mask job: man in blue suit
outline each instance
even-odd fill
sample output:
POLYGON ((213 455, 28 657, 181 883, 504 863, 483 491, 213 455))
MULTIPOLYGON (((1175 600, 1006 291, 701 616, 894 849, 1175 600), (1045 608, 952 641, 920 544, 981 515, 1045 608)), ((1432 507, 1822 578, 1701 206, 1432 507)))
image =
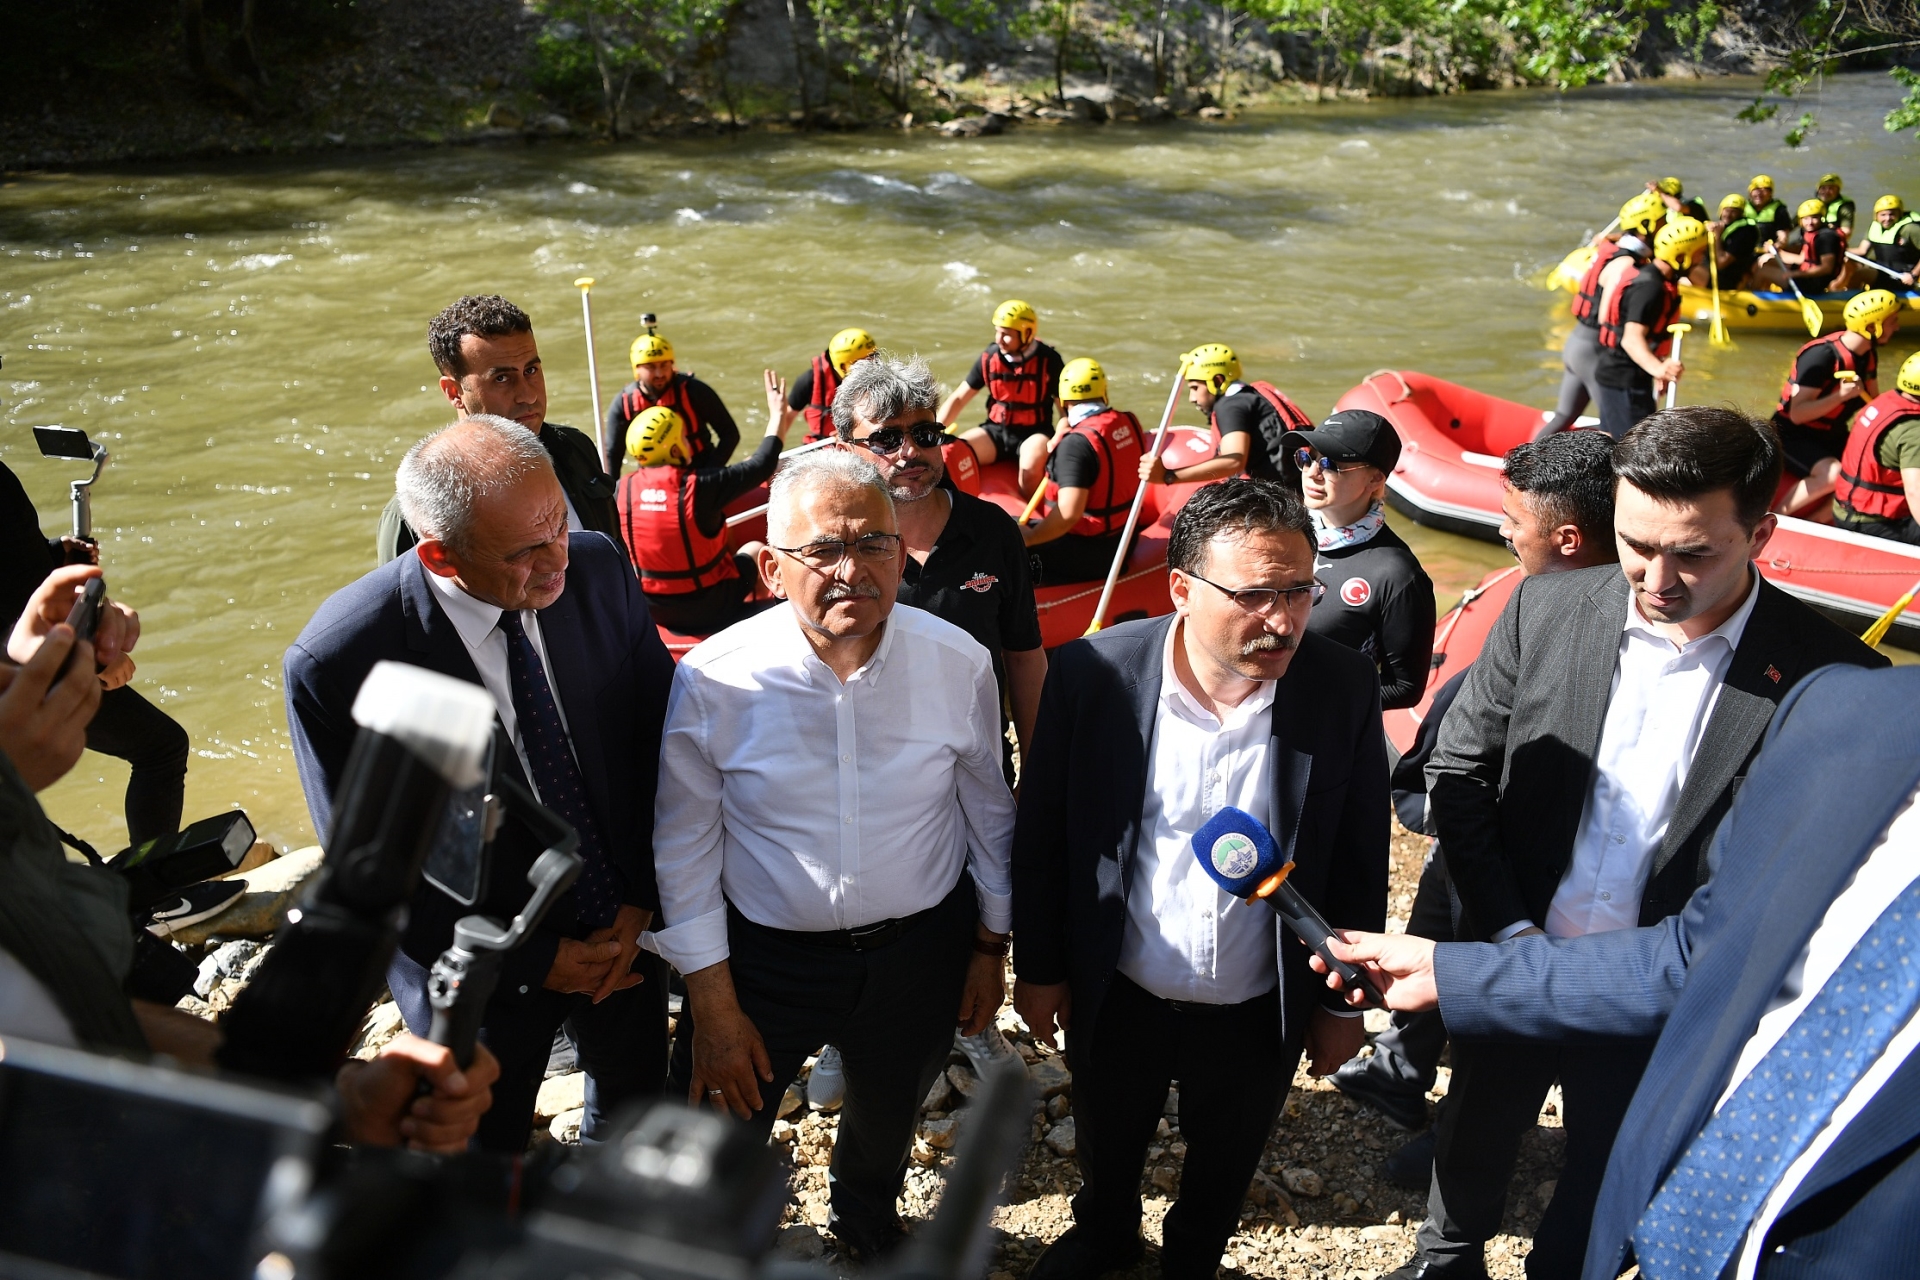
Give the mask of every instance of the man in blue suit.
MULTIPOLYGON (((285 685, 293 749, 315 826, 324 840, 354 734, 351 704, 372 665, 383 658, 410 663, 486 686, 497 706, 501 764, 579 832, 585 864, 579 880, 520 949, 508 956, 481 1033, 503 1069, 478 1139, 490 1150, 522 1152, 557 1028, 567 1025, 589 1076, 583 1134, 592 1137, 619 1102, 662 1090, 666 1063, 666 968, 637 941, 657 908, 651 829, 661 729, 673 669, 623 552, 601 533, 569 532, 565 497, 540 439, 511 420, 481 415, 464 419, 413 446, 399 468, 397 491, 407 522, 421 537, 416 547, 335 594, 318 611, 285 656, 285 685)), ((471 909, 423 881, 389 972, 389 986, 411 1030, 426 1032, 431 1014, 426 989, 427 973, 467 911, 510 918, 529 895, 524 875, 542 849, 538 840, 510 820, 496 840, 487 893, 471 909)))
POLYGON ((1802 682, 1779 709, 1749 776, 1709 849, 1713 875, 1679 914, 1650 927, 1567 938, 1528 936, 1502 944, 1439 944, 1404 936, 1350 934, 1338 952, 1375 970, 1394 1009, 1440 1008, 1454 1034, 1560 1040, 1660 1035, 1614 1147, 1594 1216, 1583 1272, 1586 1280, 1609 1280, 1636 1259, 1644 1276, 1765 1277, 1769 1280, 1920 1276, 1920 1017, 1920 721, 1920 668, 1867 671, 1831 666, 1802 682))

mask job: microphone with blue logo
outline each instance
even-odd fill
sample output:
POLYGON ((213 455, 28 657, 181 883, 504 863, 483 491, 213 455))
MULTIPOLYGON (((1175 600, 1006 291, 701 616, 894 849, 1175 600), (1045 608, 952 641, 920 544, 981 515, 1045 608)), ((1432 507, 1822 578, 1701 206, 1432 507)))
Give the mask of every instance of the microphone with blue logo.
POLYGON ((1265 900, 1291 929, 1342 980, 1346 988, 1363 993, 1366 1004, 1386 1008, 1384 997, 1362 968, 1335 957, 1326 943, 1335 931, 1288 879, 1296 864, 1283 860, 1273 836, 1259 820, 1242 810, 1229 806, 1214 814, 1191 839, 1192 852, 1213 880, 1229 893, 1250 903, 1265 900))

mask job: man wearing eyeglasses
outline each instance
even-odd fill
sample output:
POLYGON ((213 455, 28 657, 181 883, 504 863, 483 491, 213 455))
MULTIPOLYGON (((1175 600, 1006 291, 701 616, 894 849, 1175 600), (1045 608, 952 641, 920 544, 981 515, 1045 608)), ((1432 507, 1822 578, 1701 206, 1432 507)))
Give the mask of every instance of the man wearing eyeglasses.
POLYGON ((669 702, 653 841, 665 927, 651 941, 685 976, 694 1023, 690 1099, 770 1130, 783 1085, 823 1042, 841 1049, 846 1095, 833 1158, 831 1227, 845 1252, 860 1262, 886 1255, 905 1238, 896 1209, 920 1105, 951 1047, 954 1028, 978 1034, 1000 1007, 1010 908, 1008 857, 1013 807, 1000 767, 998 698, 988 653, 960 629, 896 600, 905 553, 886 479, 854 450, 829 449, 794 457, 772 479, 767 547, 758 552, 762 583, 785 602, 699 644, 677 668, 669 702))
POLYGON ((1281 482, 1237 477, 1199 488, 1175 519, 1167 551, 1173 615, 1119 625, 1061 647, 1053 655, 1023 785, 1014 842, 1016 1009, 1038 1036, 1065 1031, 1082 1186, 1073 1203, 1075 1226, 1037 1261, 1029 1280, 1090 1280, 1142 1256, 1140 1175, 1172 1081, 1180 1082, 1179 1134, 1186 1144, 1179 1198, 1164 1220, 1161 1274, 1169 1280, 1211 1280, 1303 1049, 1316 1076, 1330 1073, 1360 1049, 1364 1029, 1308 970, 1305 950, 1269 909, 1225 894, 1204 871, 1190 847, 1195 832, 1223 807, 1236 806, 1265 823, 1295 864, 1289 880, 1337 927, 1385 917, 1389 796, 1377 674, 1363 655, 1308 631, 1307 618, 1324 588, 1315 578, 1310 516, 1281 482))

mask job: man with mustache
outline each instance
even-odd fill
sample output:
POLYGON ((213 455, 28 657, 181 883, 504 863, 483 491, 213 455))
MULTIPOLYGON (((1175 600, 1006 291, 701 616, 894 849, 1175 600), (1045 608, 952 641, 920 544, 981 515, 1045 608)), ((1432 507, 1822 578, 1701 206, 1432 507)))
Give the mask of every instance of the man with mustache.
POLYGON ((1270 910, 1220 891, 1190 850, 1192 835, 1223 807, 1236 806, 1265 823, 1295 864, 1289 880, 1333 923, 1385 919, 1389 780, 1380 725, 1380 680, 1369 658, 1306 627, 1319 595, 1311 519, 1299 497, 1279 481, 1236 477, 1198 489, 1175 519, 1167 552, 1173 615, 1118 625, 1059 648, 1052 658, 1021 794, 1014 844, 1016 1009, 1039 1037, 1065 1031, 1082 1186, 1074 1201, 1075 1225, 1036 1262, 1031 1280, 1088 1280, 1142 1256, 1140 1175, 1172 1081, 1180 1082, 1179 1128, 1186 1145, 1179 1199, 1164 1219, 1161 1273, 1169 1280, 1211 1280, 1303 1048, 1315 1075, 1331 1073, 1363 1045, 1363 1026, 1307 969, 1305 950, 1270 910))
POLYGON ((845 1071, 844 1107, 831 1168, 831 1227, 844 1251, 860 1262, 887 1255, 905 1238, 896 1207, 921 1103, 960 1031, 971 1036, 986 1027, 1002 1002, 1010 914, 1008 858, 1013 812, 1001 764, 999 697, 988 653, 961 629, 896 600, 906 553, 886 479, 856 451, 835 448, 793 457, 776 473, 769 490, 768 545, 758 552, 762 584, 785 602, 712 636, 684 657, 674 676, 662 754, 654 840, 665 921, 651 943, 685 975, 694 1027, 689 1099, 770 1130, 784 1084, 822 1043, 839 1047, 845 1071))
MULTIPOLYGON (((1499 942, 1529 934, 1568 938, 1657 923, 1678 912, 1709 875, 1708 844, 1753 761, 1775 709, 1801 677, 1831 662, 1884 667, 1886 659, 1765 580, 1753 569, 1778 521, 1767 511, 1784 463, 1773 428, 1729 409, 1690 406, 1655 413, 1633 428, 1614 449, 1614 533, 1621 563, 1526 577, 1517 587, 1444 720, 1427 773, 1429 810, 1461 908, 1456 939, 1499 942)), ((1651 1038, 1561 1043, 1473 1039, 1454 1029, 1447 1103, 1440 1111, 1428 1214, 1417 1235, 1418 1255, 1391 1278, 1484 1277, 1483 1245, 1499 1228, 1518 1147, 1556 1078, 1561 1085, 1567 1160, 1525 1265, 1532 1278, 1578 1276, 1608 1154, 1652 1049, 1651 1038)))

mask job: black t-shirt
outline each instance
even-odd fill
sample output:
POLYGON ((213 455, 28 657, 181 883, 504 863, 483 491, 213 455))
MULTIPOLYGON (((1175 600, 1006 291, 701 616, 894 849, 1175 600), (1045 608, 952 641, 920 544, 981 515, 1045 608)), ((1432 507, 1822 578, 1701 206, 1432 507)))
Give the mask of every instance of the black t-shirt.
POLYGON ((753 454, 741 462, 719 467, 708 467, 695 469, 694 516, 696 527, 704 536, 717 537, 725 525, 725 505, 769 479, 777 466, 782 446, 779 436, 766 436, 753 454))
POLYGON ((1367 543, 1316 553, 1315 575, 1329 590, 1309 616, 1308 630, 1366 654, 1379 669, 1383 710, 1413 706, 1422 698, 1430 668, 1436 609, 1431 581, 1408 546, 1391 528, 1384 527, 1367 543))
POLYGON ((898 597, 900 603, 922 608, 965 631, 990 652, 1004 705, 1007 693, 1003 652, 1041 648, 1042 641, 1027 550, 1014 518, 991 502, 947 488, 952 507, 947 523, 923 565, 908 555, 898 597))
POLYGON ((1738 272, 1738 276, 1730 279, 1723 275, 1721 282, 1722 289, 1734 287, 1750 268, 1759 255, 1761 234, 1761 228, 1749 220, 1739 220, 1728 227, 1720 238, 1720 246, 1731 256, 1732 264, 1728 271, 1728 275, 1738 272))
MULTIPOLYGON (((1790 381, 1802 388, 1812 390, 1819 396, 1828 395, 1836 388, 1840 363, 1836 342, 1822 342, 1804 349, 1796 358, 1790 381)), ((1877 377, 1877 350, 1870 348, 1866 353, 1855 357, 1854 370, 1864 383, 1877 377)), ((1865 402, 1857 398, 1843 404, 1838 411, 1840 424, 1844 425, 1865 402)), ((1776 411, 1774 418, 1777 427, 1812 426, 1818 429, 1826 423, 1794 424, 1784 411, 1776 411)))
MULTIPOLYGON (((724 464, 730 460, 740 440, 740 431, 732 415, 714 389, 696 377, 676 374, 684 379, 687 398, 715 452, 712 461, 724 464)), ((626 434, 633 415, 628 412, 625 391, 634 389, 638 383, 630 383, 608 408, 605 435, 605 458, 607 473, 616 478, 620 475, 626 459, 626 434)))
MULTIPOLYGON (((1796 275, 1812 275, 1821 280, 1830 279, 1834 272, 1820 268, 1821 261, 1831 255, 1836 265, 1840 262, 1841 244, 1838 232, 1824 225, 1815 234, 1811 253, 1807 255, 1796 275)), ((1789 238, 1788 249, 1796 251, 1805 251, 1805 233, 1796 229, 1789 238)))
MULTIPOLYGON (((1646 326, 1648 346, 1657 348, 1665 330, 1655 331, 1666 311, 1666 282, 1658 267, 1648 262, 1624 285, 1619 314, 1622 325, 1635 322, 1646 326)), ((1624 345, 1616 348, 1601 347, 1595 377, 1601 385, 1618 390, 1651 385, 1652 377, 1627 354, 1624 345)))
POLYGON ((1062 488, 1077 488, 1091 490, 1100 478, 1101 462, 1098 452, 1085 437, 1077 434, 1067 434, 1061 438, 1051 454, 1047 469, 1049 476, 1062 488))
POLYGON ((803 411, 811 405, 813 392, 814 376, 813 368, 810 364, 808 369, 790 384, 786 402, 788 407, 796 411, 803 411))
POLYGON ((50 573, 66 561, 58 541, 46 538, 40 526, 37 510, 14 471, 0 463, 0 615, 4 615, 7 629, 24 612, 31 597, 50 573))
POLYGON ((1281 479, 1284 470, 1282 441, 1287 429, 1277 409, 1263 396, 1249 385, 1216 400, 1212 415, 1213 424, 1222 438, 1235 432, 1247 432, 1251 436, 1249 455, 1246 465, 1247 474, 1261 479, 1281 479))

